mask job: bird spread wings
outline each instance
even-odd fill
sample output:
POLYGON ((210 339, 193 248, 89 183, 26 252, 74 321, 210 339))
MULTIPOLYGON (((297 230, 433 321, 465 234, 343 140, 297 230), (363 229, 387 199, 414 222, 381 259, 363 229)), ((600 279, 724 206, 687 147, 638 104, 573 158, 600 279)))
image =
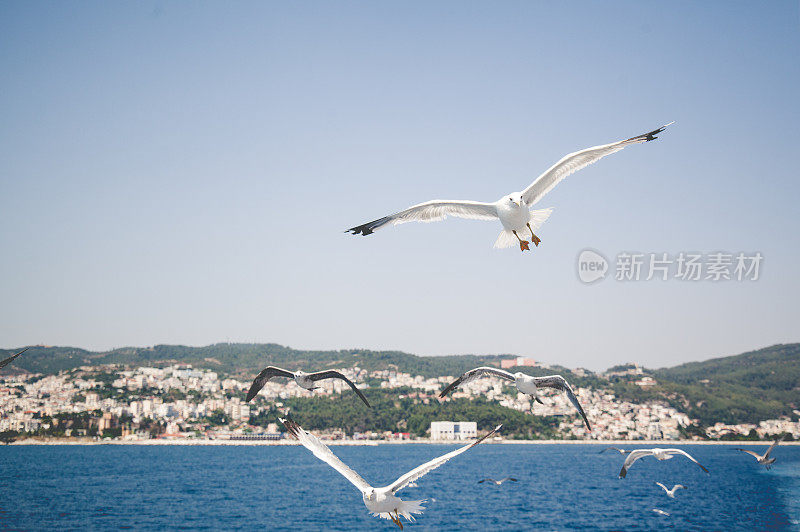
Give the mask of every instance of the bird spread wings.
POLYGON ((296 376, 292 372, 272 366, 268 366, 259 373, 253 382, 246 397, 246 401, 249 401, 254 398, 270 379, 274 377, 284 377, 293 378, 296 376))
POLYGON ((669 492, 670 490, 663 484, 659 482, 655 482, 655 483, 666 491, 669 492))
POLYGON ((3 368, 14 360, 27 350, 28 348, 26 347, 17 353, 1 361, 0 362, 0 368, 3 368))
POLYGON ((393 214, 349 229, 345 231, 355 235, 360 234, 366 236, 389 224, 395 225, 411 221, 430 222, 444 220, 448 215, 461 218, 486 220, 497 219, 498 215, 494 204, 463 200, 432 200, 393 214))
POLYGON ((472 381, 484 375, 493 375, 507 380, 514 381, 516 380, 515 376, 509 372, 500 369, 489 367, 479 367, 468 371, 463 374, 457 379, 451 383, 440 393, 440 397, 444 397, 454 389, 461 385, 472 381))
POLYGON ((393 483, 385 488, 394 493, 402 489, 412 482, 416 480, 442 465, 452 458, 479 444, 496 433, 503 425, 499 425, 486 435, 472 443, 462 447, 456 450, 441 456, 421 465, 400 477, 393 483))
POLYGON ((529 205, 533 205, 551 190, 562 180, 571 174, 593 163, 606 156, 621 150, 629 145, 654 140, 657 134, 663 131, 670 123, 650 132, 621 141, 605 145, 597 146, 568 154, 542 174, 527 188, 522 192, 523 199, 529 205))
POLYGON ((371 407, 368 401, 361 391, 356 386, 356 385, 340 372, 333 370, 329 370, 310 374, 308 376, 309 380, 315 381, 332 378, 336 378, 342 380, 348 384, 352 389, 367 406, 371 407))
POLYGON ((566 392, 567 395, 570 401, 579 412, 585 423, 588 431, 591 431, 591 426, 583 409, 568 382, 561 375, 550 375, 552 376, 537 377, 533 378, 537 388, 546 387, 557 389, 566 392))
POLYGON ((686 457, 696 464, 701 467, 704 472, 709 473, 709 471, 688 453, 680 449, 666 449, 664 450, 670 454, 680 454, 686 457))
POLYGON ((326 446, 321 441, 311 434, 305 431, 296 423, 290 419, 279 419, 290 434, 296 438, 302 445, 313 453, 316 457, 325 462, 341 474, 354 485, 363 493, 369 491, 372 487, 359 475, 344 463, 326 446))

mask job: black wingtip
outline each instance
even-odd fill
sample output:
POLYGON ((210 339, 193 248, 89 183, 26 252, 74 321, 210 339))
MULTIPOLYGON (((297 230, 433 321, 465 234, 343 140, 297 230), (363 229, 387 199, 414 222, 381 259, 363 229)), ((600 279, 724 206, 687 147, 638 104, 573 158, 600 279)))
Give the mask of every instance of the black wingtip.
POLYGON ((280 417, 279 420, 284 426, 289 434, 298 439, 298 433, 300 429, 299 425, 291 419, 290 419, 288 415, 286 419, 280 417))
POLYGON ((375 232, 368 227, 369 224, 365 224, 360 226, 359 226, 346 230, 345 233, 352 233, 353 235, 357 235, 361 234, 363 236, 367 236, 375 232))

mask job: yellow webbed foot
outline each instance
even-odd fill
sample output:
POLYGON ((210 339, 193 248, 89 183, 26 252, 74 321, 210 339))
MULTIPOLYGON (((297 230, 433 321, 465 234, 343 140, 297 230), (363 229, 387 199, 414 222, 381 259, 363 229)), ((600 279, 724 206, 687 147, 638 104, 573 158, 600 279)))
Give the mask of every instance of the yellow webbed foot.
POLYGON ((522 240, 520 242, 520 247, 521 251, 530 250, 528 241, 522 240))

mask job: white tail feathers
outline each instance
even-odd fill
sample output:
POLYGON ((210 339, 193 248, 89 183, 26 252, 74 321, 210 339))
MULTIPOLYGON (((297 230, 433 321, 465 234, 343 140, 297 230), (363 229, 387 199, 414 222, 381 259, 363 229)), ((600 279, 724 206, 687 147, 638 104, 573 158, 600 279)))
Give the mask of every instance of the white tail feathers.
MULTIPOLYGON (((397 513, 408 521, 412 522, 416 521, 412 514, 422 514, 425 509, 423 505, 427 500, 407 501, 401 500, 401 504, 397 509, 397 513)), ((387 511, 379 514, 373 513, 371 514, 374 516, 386 519, 392 519, 387 511)))
MULTIPOLYGON (((547 209, 535 210, 530 210, 530 225, 535 232, 549 217, 553 209, 551 208, 545 208, 547 209)), ((510 231, 504 230, 499 235, 493 247, 498 249, 510 247, 518 245, 519 241, 515 235, 510 231)), ((524 234, 519 236, 524 239, 525 239, 531 235, 524 234)))

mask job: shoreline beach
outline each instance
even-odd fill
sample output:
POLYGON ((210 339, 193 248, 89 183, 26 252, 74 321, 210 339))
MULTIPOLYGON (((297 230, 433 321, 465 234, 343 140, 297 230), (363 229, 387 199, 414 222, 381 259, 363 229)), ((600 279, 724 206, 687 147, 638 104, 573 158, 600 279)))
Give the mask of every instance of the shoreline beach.
MULTIPOLYGON (((30 438, 17 441, 8 444, 13 446, 20 445, 142 445, 158 446, 165 445, 190 446, 275 446, 300 445, 297 441, 288 439, 275 441, 210 439, 200 438, 133 440, 99 440, 83 439, 41 440, 30 438)), ((652 446, 691 445, 757 446, 771 445, 772 441, 705 441, 683 440, 515 440, 497 439, 483 443, 488 444, 517 445, 590 445, 613 446, 652 446)), ((451 445, 465 443, 473 440, 399 440, 395 441, 373 440, 322 440, 328 446, 366 446, 420 444, 441 445, 451 445)), ((781 445, 800 445, 800 442, 781 442, 781 445)))

